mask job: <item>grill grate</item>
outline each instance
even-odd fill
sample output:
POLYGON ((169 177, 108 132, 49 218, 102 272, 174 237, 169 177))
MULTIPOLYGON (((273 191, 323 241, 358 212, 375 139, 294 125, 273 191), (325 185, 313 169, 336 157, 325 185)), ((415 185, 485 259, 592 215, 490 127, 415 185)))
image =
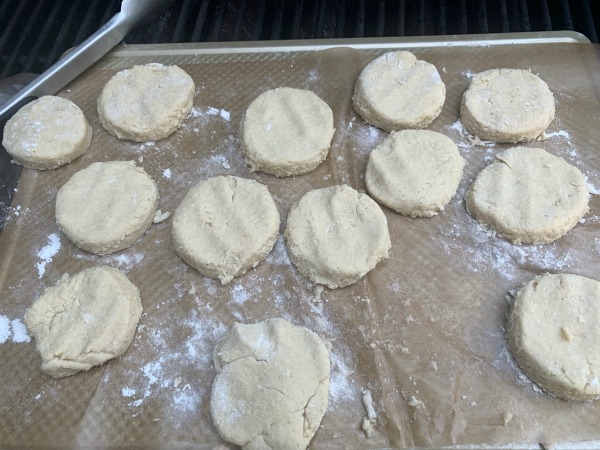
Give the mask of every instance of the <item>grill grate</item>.
MULTIPOLYGON (((600 31, 600 2, 592 0, 401 0, 394 1, 376 0, 270 0, 178 0, 159 20, 144 28, 133 32, 127 38, 127 43, 148 43, 298 39, 391 36, 406 36, 564 30, 574 30, 583 33, 593 42, 597 42, 600 31)), ((40 72, 51 65, 65 50, 78 44, 118 11, 120 0, 77 0, 71 1, 3 0, 0 5, 0 79, 21 72, 40 72)))

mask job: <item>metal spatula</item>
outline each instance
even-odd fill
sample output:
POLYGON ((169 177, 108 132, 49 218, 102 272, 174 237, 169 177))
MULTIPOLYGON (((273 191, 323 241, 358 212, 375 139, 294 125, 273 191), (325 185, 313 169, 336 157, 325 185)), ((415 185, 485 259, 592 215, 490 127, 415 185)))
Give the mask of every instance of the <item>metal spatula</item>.
POLYGON ((120 11, 95 33, 27 85, 5 103, 0 106, 0 124, 4 123, 16 110, 35 97, 55 94, 114 47, 136 26, 153 20, 169 6, 174 0, 122 0, 120 11))

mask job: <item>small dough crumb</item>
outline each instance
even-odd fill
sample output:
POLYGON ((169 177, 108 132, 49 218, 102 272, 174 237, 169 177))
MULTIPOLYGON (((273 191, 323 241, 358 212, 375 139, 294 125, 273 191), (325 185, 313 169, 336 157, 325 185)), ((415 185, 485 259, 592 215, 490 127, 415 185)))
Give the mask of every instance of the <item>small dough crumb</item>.
POLYGON ((502 417, 504 426, 507 426, 513 418, 515 416, 510 412, 504 412, 502 417))
POLYGON ((160 223, 168 219, 171 215, 171 213, 167 211, 163 213, 160 209, 157 209, 154 216, 153 221, 154 224, 160 223))

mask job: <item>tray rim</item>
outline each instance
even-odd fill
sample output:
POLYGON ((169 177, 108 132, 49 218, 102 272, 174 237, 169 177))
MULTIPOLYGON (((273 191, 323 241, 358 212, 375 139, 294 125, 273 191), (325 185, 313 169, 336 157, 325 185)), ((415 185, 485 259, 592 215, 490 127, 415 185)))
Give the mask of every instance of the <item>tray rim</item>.
POLYGON ((146 52, 151 52, 155 55, 170 54, 174 52, 181 54, 255 53, 286 52, 317 51, 343 46, 362 50, 394 48, 425 48, 448 47, 485 47, 509 45, 554 44, 562 43, 589 44, 592 42, 584 35, 570 30, 556 31, 476 34, 466 35, 388 37, 380 37, 302 40, 246 41, 210 42, 153 44, 122 44, 111 51, 107 56, 123 57, 146 52))

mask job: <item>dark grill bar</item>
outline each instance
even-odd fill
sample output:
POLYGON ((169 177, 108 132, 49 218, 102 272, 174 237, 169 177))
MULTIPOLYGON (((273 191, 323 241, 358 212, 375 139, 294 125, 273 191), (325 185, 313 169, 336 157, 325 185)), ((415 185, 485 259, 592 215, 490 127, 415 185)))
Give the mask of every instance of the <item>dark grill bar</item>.
MULTIPOLYGON (((126 43, 156 43, 345 38, 520 32, 534 31, 573 30, 583 33, 593 42, 597 42, 600 31, 600 2, 592 0, 399 0, 321 0, 317 1, 267 0, 179 0, 153 24, 129 34, 126 43)), ((4 0, 0 3, 0 79, 21 72, 41 72, 55 61, 65 50, 78 44, 97 29, 119 10, 120 0, 78 0, 72 1, 4 0)))

